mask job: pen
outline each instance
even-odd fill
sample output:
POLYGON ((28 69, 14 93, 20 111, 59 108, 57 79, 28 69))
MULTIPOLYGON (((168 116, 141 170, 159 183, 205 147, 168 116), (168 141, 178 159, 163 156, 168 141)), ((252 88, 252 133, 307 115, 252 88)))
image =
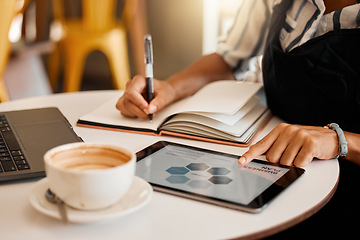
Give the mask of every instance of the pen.
MULTIPOLYGON (((145 45, 145 75, 146 79, 147 97, 147 102, 150 103, 153 98, 153 91, 154 93, 153 84, 153 57, 152 40, 151 35, 147 34, 144 39, 145 45)), ((149 114, 149 120, 152 120, 153 116, 153 114, 149 114)))

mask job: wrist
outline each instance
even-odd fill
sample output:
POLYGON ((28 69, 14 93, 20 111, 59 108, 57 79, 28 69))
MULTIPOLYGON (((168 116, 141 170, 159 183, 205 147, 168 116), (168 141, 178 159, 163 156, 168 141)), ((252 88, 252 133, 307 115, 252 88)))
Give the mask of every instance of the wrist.
POLYGON ((196 93, 203 85, 202 85, 198 87, 199 83, 200 83, 199 79, 194 76, 189 75, 184 71, 171 76, 168 80, 167 78, 166 82, 168 83, 172 90, 174 101, 176 101, 190 96, 196 93))
POLYGON ((344 159, 360 164, 360 148, 357 146, 360 146, 360 138, 359 134, 352 133, 348 132, 344 132, 346 138, 348 142, 348 153, 344 159))
POLYGON ((171 76, 173 77, 171 77, 164 82, 168 85, 169 90, 168 94, 172 96, 173 101, 176 101, 180 99, 186 97, 181 95, 183 95, 183 90, 181 86, 178 85, 180 85, 175 77, 171 76))

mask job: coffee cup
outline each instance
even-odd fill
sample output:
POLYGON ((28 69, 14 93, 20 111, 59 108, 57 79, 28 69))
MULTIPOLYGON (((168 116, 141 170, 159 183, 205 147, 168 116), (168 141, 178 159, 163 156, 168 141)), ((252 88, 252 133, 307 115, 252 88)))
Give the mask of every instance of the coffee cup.
POLYGON ((56 147, 46 152, 44 156, 45 169, 50 189, 54 193, 67 205, 80 210, 96 210, 108 207, 116 203, 123 197, 130 187, 134 178, 136 157, 132 151, 118 146, 101 143, 71 143, 56 147))

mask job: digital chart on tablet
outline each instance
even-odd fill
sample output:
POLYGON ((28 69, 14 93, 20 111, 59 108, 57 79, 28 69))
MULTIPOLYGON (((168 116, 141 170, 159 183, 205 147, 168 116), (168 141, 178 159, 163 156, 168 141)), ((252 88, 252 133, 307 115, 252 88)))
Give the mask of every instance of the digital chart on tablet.
POLYGON ((158 191, 234 209, 250 212, 260 212, 272 200, 289 186, 306 171, 304 169, 275 164, 259 160, 255 160, 243 166, 238 164, 238 156, 220 152, 173 143, 170 142, 160 141, 138 152, 137 157, 136 175, 146 180, 158 191))

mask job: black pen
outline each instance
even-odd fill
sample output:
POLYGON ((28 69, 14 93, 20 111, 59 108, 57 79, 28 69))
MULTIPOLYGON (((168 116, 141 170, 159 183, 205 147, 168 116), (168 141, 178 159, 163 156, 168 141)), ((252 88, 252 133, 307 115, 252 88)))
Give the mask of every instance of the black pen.
MULTIPOLYGON (((154 90, 153 85, 153 55, 152 40, 151 35, 147 34, 144 39, 145 45, 145 75, 146 79, 147 97, 147 102, 150 103, 153 98, 153 94, 154 90)), ((149 114, 149 120, 152 120, 153 116, 153 114, 149 114)))

